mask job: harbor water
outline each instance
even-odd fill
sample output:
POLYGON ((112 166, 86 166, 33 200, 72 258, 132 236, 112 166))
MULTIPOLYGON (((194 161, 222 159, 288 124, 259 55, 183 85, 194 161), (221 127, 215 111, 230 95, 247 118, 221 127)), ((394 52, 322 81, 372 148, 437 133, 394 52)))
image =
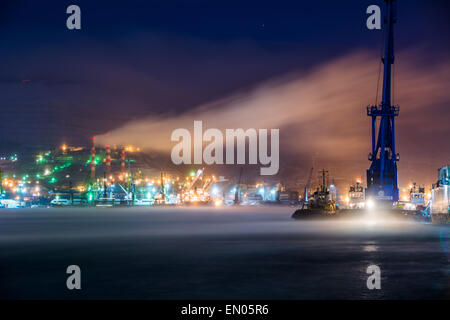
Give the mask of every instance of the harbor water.
POLYGON ((298 221, 290 219, 294 208, 271 206, 267 207, 188 207, 75 208, 12 209, 0 211, 0 298, 5 299, 450 299, 449 227, 378 217, 344 220, 298 221), (66 270, 69 265, 78 265, 81 270, 81 290, 68 290, 66 286, 67 275, 66 270), (381 290, 367 288, 367 267, 377 265, 381 272, 381 290))

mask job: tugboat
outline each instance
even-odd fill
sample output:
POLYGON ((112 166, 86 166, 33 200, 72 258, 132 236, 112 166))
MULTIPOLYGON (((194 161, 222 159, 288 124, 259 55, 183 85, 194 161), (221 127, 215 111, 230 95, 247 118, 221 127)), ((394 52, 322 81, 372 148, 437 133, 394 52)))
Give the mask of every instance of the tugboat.
POLYGON ((363 186, 361 185, 361 181, 357 180, 355 185, 350 186, 348 194, 348 198, 346 198, 347 206, 348 209, 364 209, 365 203, 365 195, 363 186))
POLYGON ((315 217, 327 216, 331 216, 336 214, 336 203, 332 196, 326 183, 326 174, 329 172, 323 169, 321 172, 322 176, 322 184, 313 194, 310 198, 306 208, 304 208, 304 203, 301 209, 296 210, 292 216, 293 219, 299 219, 315 217))
POLYGON ((425 204, 425 189, 426 188, 418 186, 415 182, 410 187, 409 198, 409 202, 405 203, 404 208, 404 210, 420 211, 424 209, 426 205, 425 204))
POLYGON ((419 222, 429 222, 430 218, 425 202, 425 187, 420 187, 415 182, 410 186, 409 197, 409 201, 399 201, 394 204, 394 208, 390 211, 397 217, 400 217, 412 219, 419 222))

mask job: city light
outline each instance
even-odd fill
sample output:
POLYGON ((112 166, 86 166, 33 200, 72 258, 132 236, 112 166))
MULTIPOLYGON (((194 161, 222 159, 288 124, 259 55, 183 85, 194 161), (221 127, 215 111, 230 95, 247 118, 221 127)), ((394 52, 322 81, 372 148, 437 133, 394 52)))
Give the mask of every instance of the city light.
POLYGON ((366 201, 366 208, 370 210, 373 210, 375 207, 375 202, 372 200, 370 199, 366 201))

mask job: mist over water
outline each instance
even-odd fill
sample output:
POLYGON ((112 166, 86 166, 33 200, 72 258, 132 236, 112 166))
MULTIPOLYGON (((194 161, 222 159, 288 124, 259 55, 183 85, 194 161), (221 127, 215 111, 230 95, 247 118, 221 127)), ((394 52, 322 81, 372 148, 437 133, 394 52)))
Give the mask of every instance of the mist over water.
POLYGON ((5 298, 75 298, 204 299, 208 298, 241 299, 249 298, 290 299, 450 298, 448 242, 450 232, 448 228, 395 219, 388 220, 378 217, 334 221, 294 221, 290 217, 295 208, 285 207, 217 208, 209 207, 174 208, 147 208, 10 210, 0 212, 0 297, 5 298), (82 290, 77 292, 67 290, 65 269, 72 264, 79 265, 82 271, 82 290), (382 269, 382 290, 368 290, 366 268, 374 263, 382 269))

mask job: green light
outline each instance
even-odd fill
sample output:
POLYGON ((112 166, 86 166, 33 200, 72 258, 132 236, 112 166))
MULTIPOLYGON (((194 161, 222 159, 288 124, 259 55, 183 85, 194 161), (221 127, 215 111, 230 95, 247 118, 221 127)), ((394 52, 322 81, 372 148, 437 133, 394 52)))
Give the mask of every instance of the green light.
POLYGON ((46 160, 42 155, 38 155, 36 161, 39 165, 40 164, 46 162, 46 160))

